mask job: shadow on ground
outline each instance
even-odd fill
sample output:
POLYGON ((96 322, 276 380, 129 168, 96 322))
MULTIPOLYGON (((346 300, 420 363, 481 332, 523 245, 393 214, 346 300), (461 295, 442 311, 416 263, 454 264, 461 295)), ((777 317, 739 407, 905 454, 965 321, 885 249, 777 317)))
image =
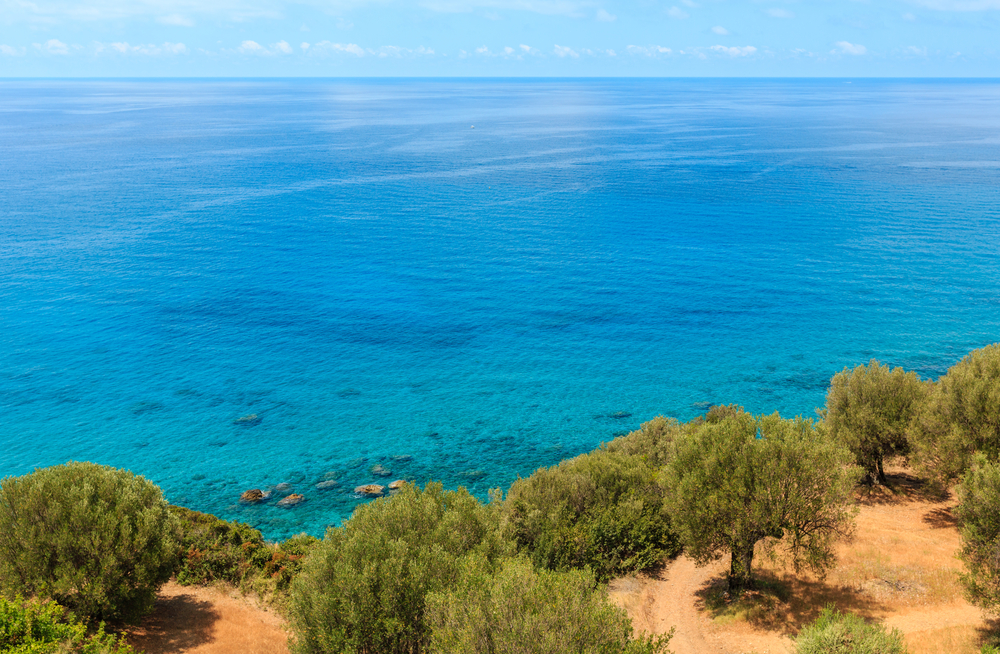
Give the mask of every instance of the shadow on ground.
POLYGON ((698 610, 706 612, 716 621, 744 620, 756 628, 779 632, 783 635, 793 637, 805 626, 813 622, 825 606, 833 606, 841 611, 849 611, 870 619, 887 608, 884 604, 854 589, 817 580, 803 579, 791 574, 776 574, 769 571, 758 572, 755 589, 733 598, 728 592, 726 575, 711 577, 696 593, 698 610))
POLYGON ((181 594, 173 596, 158 598, 153 611, 139 626, 130 631, 129 643, 148 654, 176 654, 212 641, 213 627, 220 617, 211 603, 197 598, 191 594, 181 594))

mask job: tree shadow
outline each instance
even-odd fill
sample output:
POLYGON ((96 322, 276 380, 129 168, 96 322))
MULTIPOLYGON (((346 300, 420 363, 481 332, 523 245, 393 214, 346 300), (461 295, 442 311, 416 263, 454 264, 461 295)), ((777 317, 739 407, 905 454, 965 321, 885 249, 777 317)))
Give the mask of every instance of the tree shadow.
POLYGON ((813 622, 824 607, 831 605, 841 611, 849 611, 869 619, 886 610, 886 605, 868 596, 858 589, 831 584, 822 580, 804 578, 791 573, 779 573, 765 570, 757 573, 755 588, 735 598, 728 593, 726 576, 722 574, 709 578, 696 593, 696 609, 707 612, 714 620, 744 620, 755 628, 779 632, 784 636, 795 637, 804 626, 813 622))
POLYGON ((989 618, 984 618, 984 625, 977 629, 978 642, 984 645, 991 645, 995 647, 1000 646, 1000 618, 994 617, 989 618))
POLYGON ((951 494, 949 490, 912 474, 903 469, 898 469, 886 473, 886 485, 862 487, 856 491, 856 499, 859 504, 868 506, 879 505, 896 505, 913 502, 942 502, 951 499, 951 494))
POLYGON ((194 595, 186 593, 167 597, 160 596, 156 601, 153 612, 143 620, 139 626, 129 630, 129 642, 137 649, 149 654, 171 654, 189 649, 212 641, 213 625, 221 618, 211 602, 197 599, 194 595))
POLYGON ((922 521, 934 529, 958 528, 958 520, 949 507, 931 509, 922 517, 922 521))

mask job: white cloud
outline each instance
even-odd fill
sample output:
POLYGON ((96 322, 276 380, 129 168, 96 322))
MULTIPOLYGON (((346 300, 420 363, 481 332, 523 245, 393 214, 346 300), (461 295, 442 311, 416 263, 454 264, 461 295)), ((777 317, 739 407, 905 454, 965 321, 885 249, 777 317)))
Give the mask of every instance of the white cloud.
POLYGON ((793 18, 794 14, 787 10, 780 8, 771 8, 766 11, 768 15, 774 18, 793 18))
POLYGON ((174 13, 166 16, 161 16, 156 19, 157 22, 164 25, 174 26, 191 27, 195 24, 193 20, 181 14, 174 13))
POLYGON ((590 0, 420 0, 421 7, 435 11, 446 13, 468 13, 478 9, 492 9, 518 11, 524 11, 547 15, 559 15, 575 17, 585 16, 584 9, 595 4, 590 0))
POLYGON ((530 53, 532 49, 529 45, 521 44, 520 43, 519 48, 526 53, 530 53))
POLYGON ((504 48, 504 54, 508 56, 514 54, 515 50, 508 46, 504 48))
POLYGON ((286 41, 282 40, 272 46, 275 51, 280 52, 286 54, 291 54, 293 51, 290 45, 286 41))
POLYGON ((365 54, 364 50, 359 46, 357 44, 351 43, 346 44, 334 43, 325 40, 314 45, 314 50, 341 52, 355 55, 361 58, 365 54))
POLYGON ((626 49, 627 52, 634 55, 655 56, 663 54, 667 55, 672 54, 672 50, 670 48, 657 45, 653 45, 644 47, 633 45, 629 45, 626 49))
POLYGON ((20 48, 20 49, 6 45, 0 43, 0 54, 11 56, 23 56, 25 53, 25 48, 20 48))
POLYGON ((262 46, 254 41, 250 40, 244 40, 238 49, 241 53, 245 54, 258 53, 262 53, 266 50, 262 46))
POLYGON ((115 53, 128 55, 135 54, 151 56, 168 55, 187 54, 189 51, 185 44, 166 42, 159 46, 152 44, 142 44, 132 45, 127 42, 115 42, 108 44, 97 42, 95 45, 95 51, 99 54, 107 51, 111 51, 115 53))
POLYGON ((672 6, 667 13, 671 18, 678 19, 684 19, 689 18, 690 15, 678 7, 676 6, 672 6))
POLYGON ((310 46, 311 45, 307 42, 303 42, 300 44, 300 48, 304 51, 308 50, 310 46))
POLYGON ((716 34, 725 36, 731 33, 725 28, 721 26, 715 26, 711 28, 712 32, 716 34))
POLYGON ((355 24, 351 21, 343 18, 338 18, 337 25, 338 29, 345 30, 349 30, 353 28, 355 24))
POLYGON ((616 51, 612 49, 609 49, 605 52, 607 52, 608 56, 614 57, 618 56, 617 55, 616 51))
POLYGON ((728 47, 720 45, 713 45, 710 49, 714 51, 728 55, 732 57, 744 57, 749 56, 757 52, 757 48, 753 46, 733 47, 728 47))
POLYGON ((840 53, 854 55, 865 55, 867 51, 866 47, 859 44, 855 44, 845 41, 839 41, 835 44, 839 50, 834 50, 830 53, 840 53))
POLYGON ((902 19, 907 21, 912 22, 916 21, 916 16, 913 14, 909 12, 902 14, 902 19))
POLYGON ((555 45, 554 47, 554 51, 556 55, 563 58, 568 56, 574 58, 578 58, 579 54, 575 51, 569 47, 565 46, 555 45))
POLYGON ((44 50, 51 54, 61 55, 65 55, 69 53, 69 47, 64 43, 56 39, 50 39, 44 44, 33 44, 37 50, 44 50))
POLYGON ((477 54, 489 56, 491 53, 488 47, 484 45, 474 50, 477 54))
POLYGON ((596 16, 597 20, 604 22, 613 22, 617 19, 616 15, 611 14, 602 8, 597 12, 596 16))
POLYGON ((903 49, 904 54, 911 56, 927 57, 928 52, 926 47, 910 46, 903 49))

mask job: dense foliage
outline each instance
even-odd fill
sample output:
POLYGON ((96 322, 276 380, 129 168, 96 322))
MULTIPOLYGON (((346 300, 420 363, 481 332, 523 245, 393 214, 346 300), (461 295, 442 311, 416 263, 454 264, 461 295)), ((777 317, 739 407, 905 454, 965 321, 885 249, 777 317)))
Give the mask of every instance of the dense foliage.
POLYGON ((605 449, 612 454, 638 457, 652 467, 657 469, 663 466, 671 459, 674 443, 684 430, 684 426, 675 419, 659 416, 643 424, 640 428, 626 435, 616 438, 606 445, 605 449))
POLYGON ((589 566, 601 581, 629 572, 646 570, 662 563, 665 558, 678 552, 678 542, 663 511, 663 492, 656 480, 657 468, 639 454, 626 454, 623 447, 614 451, 600 450, 565 461, 554 467, 540 469, 527 478, 517 480, 510 488, 504 507, 507 526, 520 549, 526 552, 537 566, 557 570, 575 569, 589 566))
POLYGON ((307 557, 302 573, 293 581, 290 614, 296 634, 295 650, 302 653, 348 652, 358 654, 412 654, 425 651, 431 637, 425 614, 427 593, 446 590, 456 583, 464 556, 477 555, 491 566, 512 550, 509 544, 500 536, 497 506, 482 504, 462 489, 456 492, 444 491, 440 484, 430 484, 422 491, 408 484, 396 496, 359 507, 343 527, 329 530, 323 542, 307 557))
POLYGON ((53 601, 43 602, 33 601, 25 602, 18 598, 13 601, 0 598, 0 654, 134 654, 134 650, 123 640, 104 632, 104 624, 99 625, 94 633, 88 634, 87 626, 77 621, 62 607, 53 601))
POLYGON ((176 524, 159 488, 144 478, 126 471, 88 463, 70 463, 43 469, 21 477, 6 477, 0 486, 0 588, 9 597, 19 594, 54 599, 88 621, 137 619, 151 608, 158 587, 172 575, 177 559, 176 524))
POLYGON ((796 654, 905 654, 906 650, 901 633, 897 628, 888 633, 879 625, 871 624, 854 614, 843 614, 829 607, 823 609, 814 623, 803 628, 795 641, 796 654))
POLYGON ((178 518, 180 525, 180 562, 176 578, 180 584, 203 584, 218 580, 225 581, 245 590, 254 590, 263 595, 269 595, 270 591, 283 593, 301 568, 303 556, 319 542, 316 538, 303 534, 276 544, 266 543, 260 531, 244 523, 222 520, 212 515, 194 511, 181 507, 171 506, 170 510, 178 518))
POLYGON ((918 465, 944 480, 956 479, 968 470, 976 453, 982 453, 995 462, 1000 456, 1000 344, 994 344, 971 352, 939 379, 927 400, 912 432, 918 465))
POLYGON ((989 462, 985 456, 979 455, 971 469, 966 473, 962 484, 958 487, 959 501, 956 512, 961 522, 962 547, 960 557, 966 565, 967 571, 961 578, 968 597, 973 603, 988 609, 997 610, 1000 606, 1000 464, 989 462))
POLYGON ((428 622, 433 632, 429 651, 439 654, 664 654, 670 637, 632 639, 632 624, 622 609, 609 603, 602 588, 595 588, 594 576, 588 571, 556 572, 536 569, 525 559, 509 559, 498 569, 480 556, 471 556, 464 559, 460 577, 454 588, 448 591, 431 593, 428 597, 428 622))
POLYGON ((678 441, 674 459, 663 469, 662 482, 666 490, 665 505, 687 554, 700 563, 718 558, 724 553, 732 553, 729 588, 737 590, 752 586, 752 562, 758 543, 771 553, 780 542, 786 555, 796 567, 803 564, 821 572, 832 563, 832 540, 848 533, 853 526, 852 489, 858 478, 858 470, 850 465, 850 453, 840 445, 819 435, 812 422, 805 419, 783 420, 776 414, 756 418, 736 407, 710 414, 706 422, 678 441))
POLYGON ((833 377, 827 394, 825 420, 831 436, 843 443, 854 454, 856 462, 864 469, 867 483, 885 484, 884 459, 889 456, 908 453, 907 430, 922 406, 928 388, 914 372, 907 373, 901 368, 892 369, 874 360, 866 366, 858 366, 849 372, 846 368, 833 377))

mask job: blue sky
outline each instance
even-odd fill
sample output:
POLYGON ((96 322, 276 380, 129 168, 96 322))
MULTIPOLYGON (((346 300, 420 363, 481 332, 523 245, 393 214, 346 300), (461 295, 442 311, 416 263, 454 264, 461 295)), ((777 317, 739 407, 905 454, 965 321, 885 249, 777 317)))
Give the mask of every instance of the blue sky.
POLYGON ((0 77, 35 76, 821 76, 1000 76, 1000 0, 589 0, 0 0, 0 77))

